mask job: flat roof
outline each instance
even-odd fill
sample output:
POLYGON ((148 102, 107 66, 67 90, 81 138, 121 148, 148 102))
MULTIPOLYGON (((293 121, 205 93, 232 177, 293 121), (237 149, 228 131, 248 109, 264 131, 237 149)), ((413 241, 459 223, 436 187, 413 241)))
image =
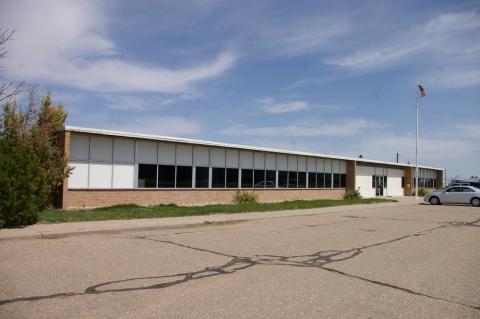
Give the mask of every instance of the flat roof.
MULTIPOLYGON (((71 126, 64 126, 63 130, 65 131, 101 135, 113 136, 161 141, 168 142, 172 142, 190 144, 228 148, 232 148, 245 150, 265 152, 287 154, 314 157, 319 157, 332 159, 351 160, 364 163, 381 164, 386 165, 406 167, 415 167, 415 165, 409 164, 375 160, 353 157, 340 156, 328 154, 296 151, 250 146, 237 144, 223 143, 210 141, 190 139, 174 137, 137 133, 121 131, 71 126)), ((419 166, 419 168, 438 170, 443 170, 442 168, 423 166, 419 166)))

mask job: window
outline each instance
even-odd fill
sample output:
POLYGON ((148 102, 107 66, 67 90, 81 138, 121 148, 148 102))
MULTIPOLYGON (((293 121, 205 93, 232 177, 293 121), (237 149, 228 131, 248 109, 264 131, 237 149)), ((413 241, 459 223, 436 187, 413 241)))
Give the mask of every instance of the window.
POLYGON ((249 169, 242 169, 241 177, 241 187, 244 188, 252 188, 253 186, 253 170, 249 169))
POLYGON ((325 188, 332 188, 332 174, 330 173, 325 173, 325 188))
POLYGON ((198 188, 208 188, 209 186, 209 168, 207 167, 196 167, 195 180, 195 187, 198 188))
POLYGON ((336 173, 334 173, 333 176, 333 188, 340 188, 340 174, 336 173))
POLYGON ((225 168, 212 168, 212 188, 225 188, 225 168))
POLYGON ((263 170, 254 170, 254 187, 257 188, 264 188, 265 186, 265 171, 263 170))
POLYGON ((288 188, 297 188, 297 172, 288 172, 288 188))
POLYGON ((276 186, 276 171, 272 170, 267 170, 265 173, 265 182, 266 188, 275 188, 276 186))
POLYGON ((306 172, 298 172, 298 188, 306 188, 306 172))
POLYGON ((238 188, 238 181, 239 173, 238 169, 236 169, 228 168, 226 174, 226 187, 229 188, 238 188))
POLYGON ((157 179, 157 166, 155 165, 143 164, 139 164, 138 177, 138 187, 141 188, 155 188, 158 186, 156 185, 157 179))
POLYGON ((318 187, 316 185, 316 173, 309 172, 308 175, 308 188, 314 188, 318 187))
POLYGON ((402 176, 401 181, 401 187, 404 188, 405 188, 405 177, 402 176))
POLYGON ((340 188, 346 188, 346 174, 340 174, 340 188))
POLYGON ((318 173, 316 174, 317 176, 317 188, 325 188, 325 173, 318 173))
POLYGON ((191 188, 192 186, 192 167, 190 166, 177 166, 176 177, 176 187, 179 188, 191 188))
POLYGON ((158 168, 158 187, 161 188, 174 188, 175 186, 175 166, 171 165, 159 165, 158 168))
POLYGON ((372 175, 372 188, 375 188, 376 186, 376 180, 375 175, 372 175))
POLYGON ((386 189, 388 186, 388 180, 387 176, 384 176, 383 179, 383 183, 384 183, 383 185, 386 189))
POLYGON ((288 184, 288 172, 286 171, 279 171, 278 174, 278 187, 281 188, 287 188, 288 184))

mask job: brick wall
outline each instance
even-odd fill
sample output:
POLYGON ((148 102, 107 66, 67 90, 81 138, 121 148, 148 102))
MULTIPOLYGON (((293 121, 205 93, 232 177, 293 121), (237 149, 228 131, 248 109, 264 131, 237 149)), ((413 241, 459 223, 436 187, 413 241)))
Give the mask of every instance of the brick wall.
MULTIPOLYGON (((180 205, 213 204, 211 203, 231 203, 236 190, 200 190, 196 189, 172 190, 147 190, 143 189, 113 190, 90 190, 69 190, 64 193, 63 209, 70 209, 88 207, 98 207, 132 203, 140 205, 168 204, 172 203, 180 205)), ((259 197, 259 202, 276 202, 288 200, 305 199, 342 199, 346 189, 308 189, 296 190, 280 189, 270 190, 265 189, 254 191, 259 197)))

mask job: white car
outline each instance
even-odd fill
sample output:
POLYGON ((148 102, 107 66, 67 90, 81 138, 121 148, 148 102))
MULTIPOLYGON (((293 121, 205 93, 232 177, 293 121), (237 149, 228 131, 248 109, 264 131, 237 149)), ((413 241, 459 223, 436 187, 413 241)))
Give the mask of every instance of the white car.
POLYGON ((434 205, 453 203, 458 204, 470 204, 476 207, 480 207, 480 189, 470 186, 452 186, 444 189, 438 190, 431 192, 427 193, 424 197, 424 201, 434 205))

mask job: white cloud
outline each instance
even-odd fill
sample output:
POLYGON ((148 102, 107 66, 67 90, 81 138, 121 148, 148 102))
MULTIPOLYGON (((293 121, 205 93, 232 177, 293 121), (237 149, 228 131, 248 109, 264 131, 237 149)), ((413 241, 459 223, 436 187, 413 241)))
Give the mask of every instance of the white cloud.
POLYGON ((293 112, 304 110, 308 108, 309 104, 305 101, 297 100, 299 101, 294 101, 278 102, 274 99, 270 97, 266 97, 258 100, 258 102, 262 105, 262 109, 266 112, 274 114, 293 112))
POLYGON ((380 125, 364 119, 348 119, 336 122, 305 122, 282 126, 251 127, 243 125, 239 125, 224 129, 218 132, 220 134, 240 136, 280 137, 304 137, 327 136, 350 136, 358 134, 363 130, 375 128, 379 127, 380 125))
POLYGON ((470 69, 466 69, 462 67, 456 68, 451 68, 444 70, 431 72, 421 76, 430 87, 449 88, 459 88, 476 86, 480 86, 480 67, 475 67, 470 69))
MULTIPOLYGON (((475 29, 480 28, 480 14, 476 11, 471 12, 451 13, 438 15, 422 25, 398 34, 389 34, 384 42, 373 46, 363 46, 349 54, 338 56, 331 56, 323 60, 325 63, 352 70, 363 70, 374 69, 392 65, 416 56, 420 59, 430 58, 434 57, 441 60, 443 64, 467 59, 478 58, 478 44, 475 29), (464 40, 471 39, 471 41, 464 40)), ((425 59, 425 63, 430 62, 425 59)))
POLYGON ((157 117, 154 116, 150 117, 136 117, 125 122, 111 123, 108 128, 124 131, 129 131, 137 133, 143 133, 177 137, 198 135, 202 130, 203 126, 200 122, 182 117, 174 116, 163 116, 157 117))
POLYGON ((107 35, 108 22, 106 15, 107 10, 95 1, 57 1, 11 0, 3 3, 0 18, 3 27, 10 27, 16 29, 15 40, 9 43, 9 55, 6 60, 5 72, 12 79, 53 83, 89 90, 106 91, 130 91, 140 92, 144 91, 176 93, 185 92, 196 82, 220 76, 233 66, 235 59, 234 55, 228 52, 220 53, 213 61, 188 67, 173 69, 152 65, 147 65, 122 59, 114 43, 107 35))

